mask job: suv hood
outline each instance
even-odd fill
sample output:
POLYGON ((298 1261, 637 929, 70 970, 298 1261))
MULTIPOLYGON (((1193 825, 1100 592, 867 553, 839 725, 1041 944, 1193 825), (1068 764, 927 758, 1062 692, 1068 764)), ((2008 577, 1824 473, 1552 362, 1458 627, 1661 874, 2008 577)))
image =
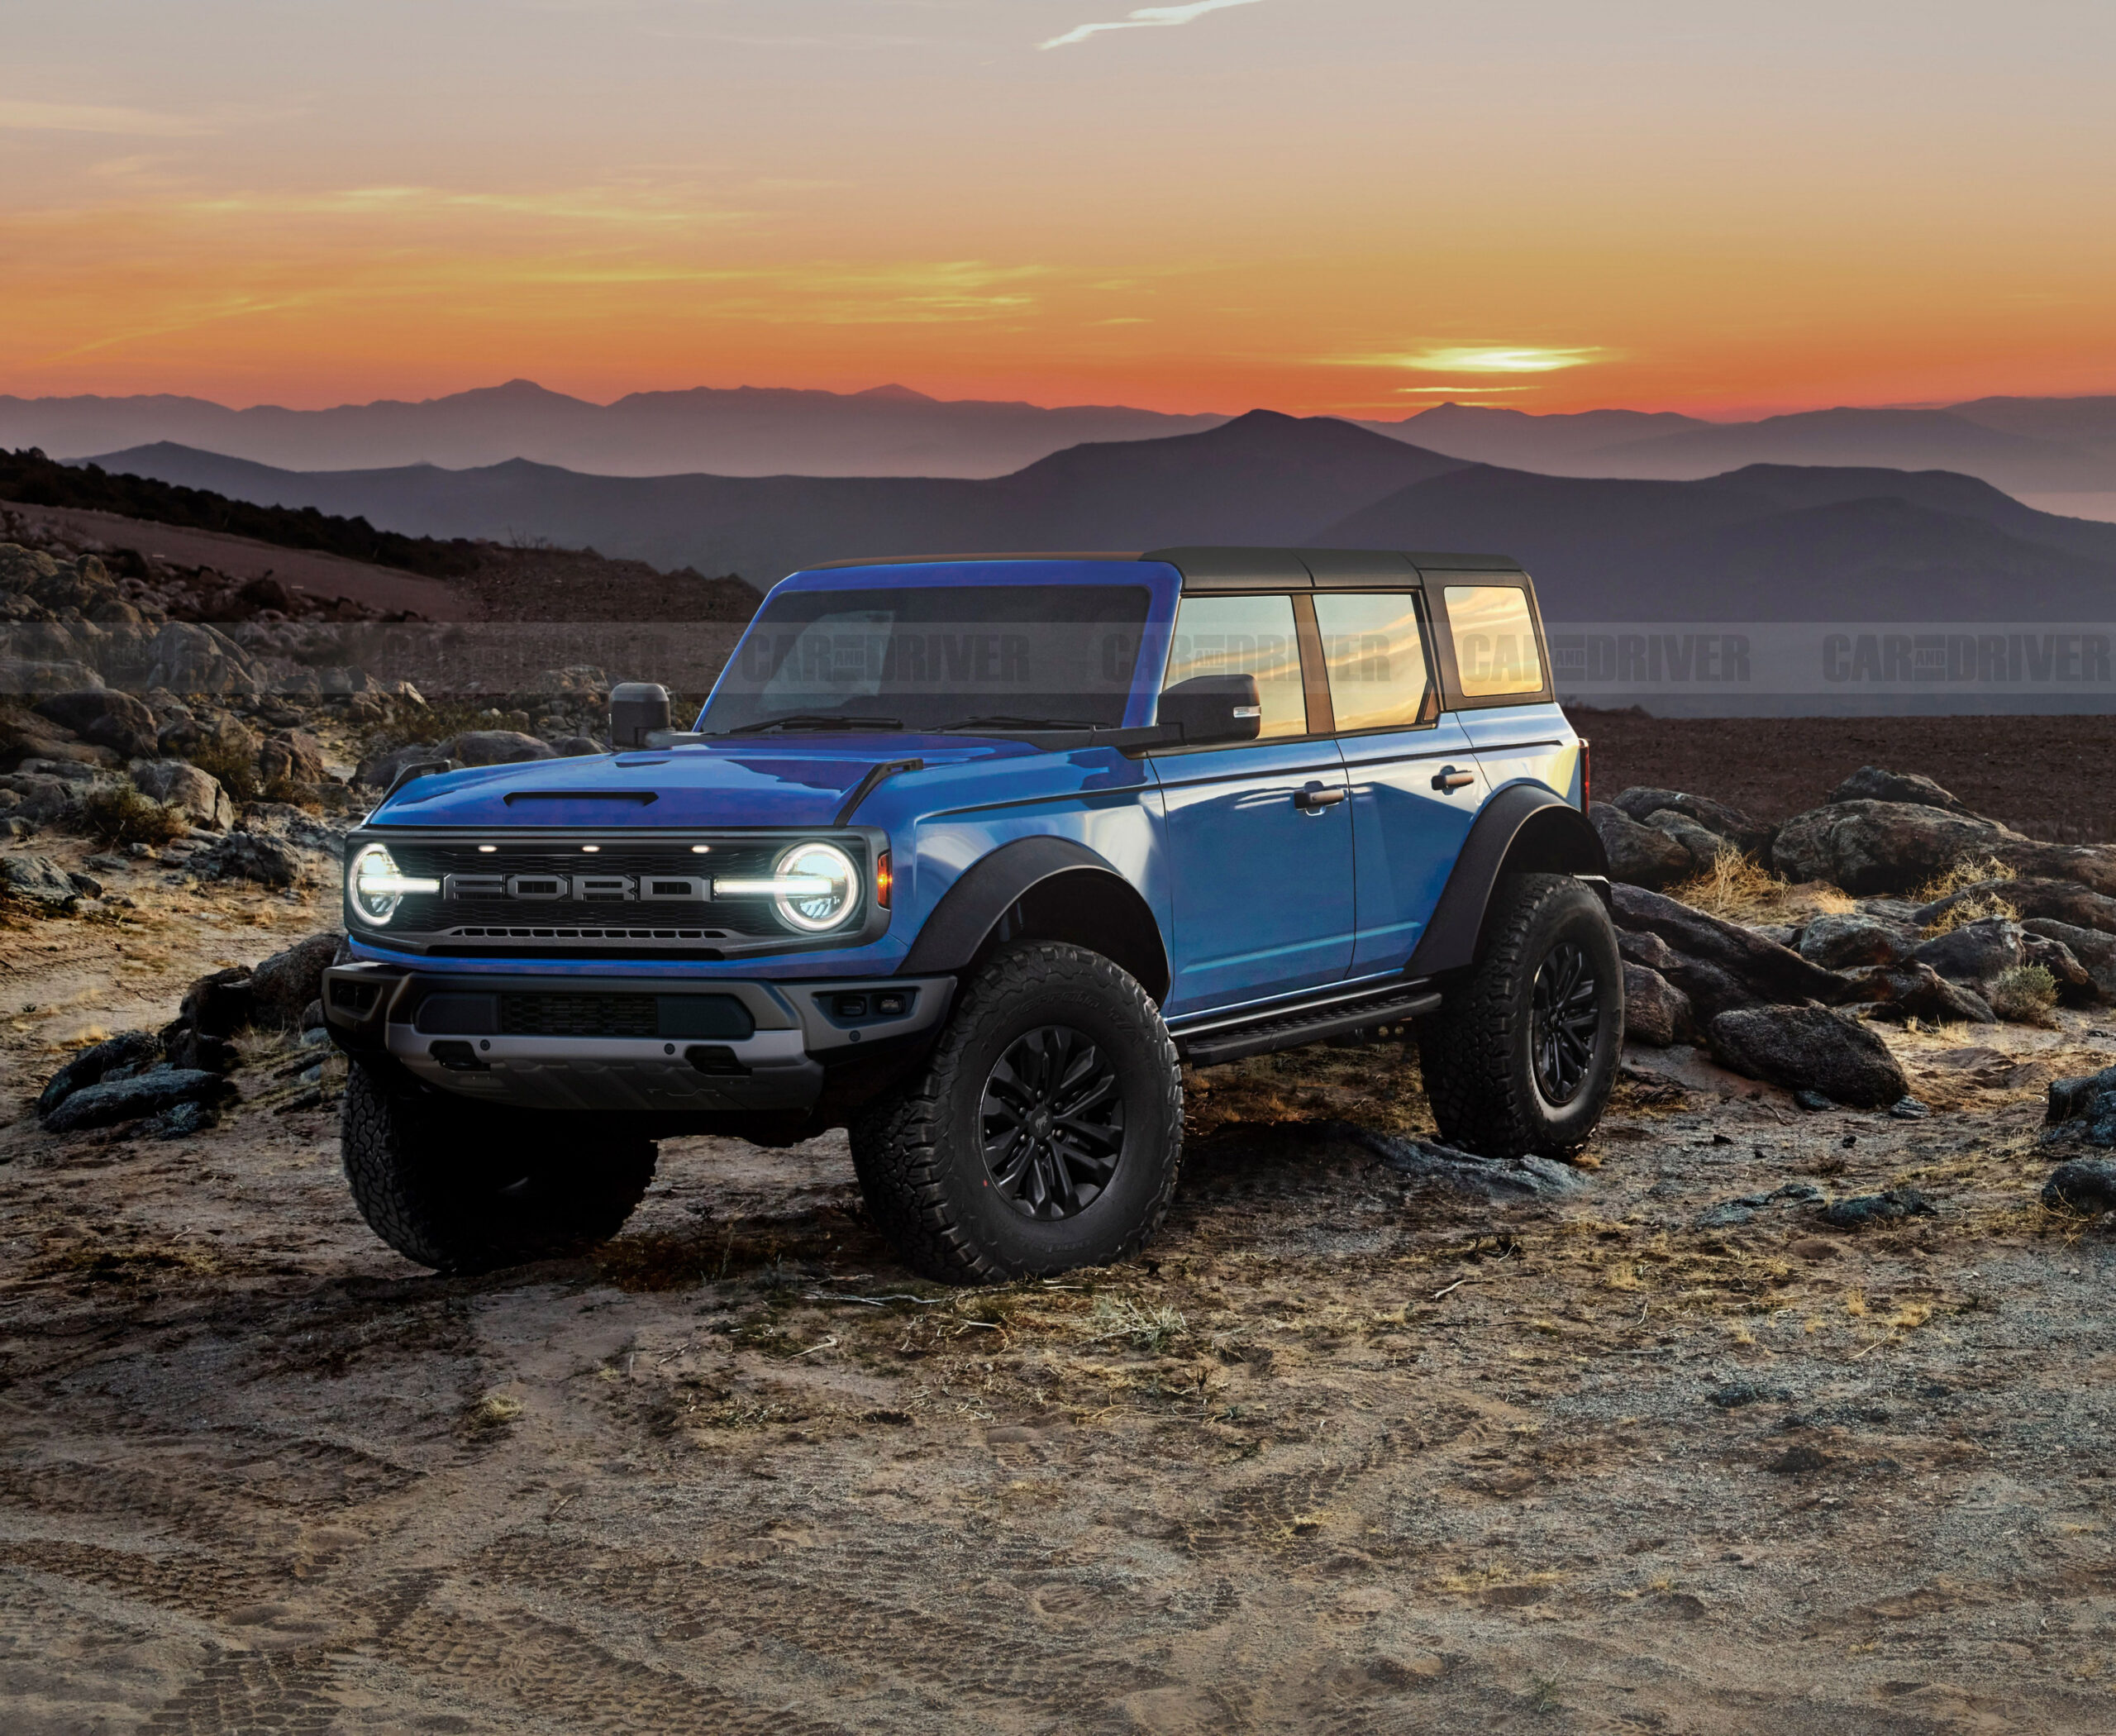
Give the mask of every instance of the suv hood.
POLYGON ((373 811, 369 823, 406 827, 810 827, 830 826, 846 799, 874 765, 913 757, 933 766, 1035 755, 1038 750, 1018 742, 956 736, 775 737, 767 741, 705 744, 471 769, 417 779, 373 811))

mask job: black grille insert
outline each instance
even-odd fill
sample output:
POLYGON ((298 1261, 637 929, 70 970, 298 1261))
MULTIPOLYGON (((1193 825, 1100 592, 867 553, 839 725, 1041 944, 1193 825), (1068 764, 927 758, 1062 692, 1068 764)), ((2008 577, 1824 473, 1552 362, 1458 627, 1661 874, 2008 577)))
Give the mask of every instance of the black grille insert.
POLYGON ((739 998, 721 994, 500 994, 500 1032, 509 1036, 603 1037, 746 1038, 755 1032, 755 1022, 739 998))

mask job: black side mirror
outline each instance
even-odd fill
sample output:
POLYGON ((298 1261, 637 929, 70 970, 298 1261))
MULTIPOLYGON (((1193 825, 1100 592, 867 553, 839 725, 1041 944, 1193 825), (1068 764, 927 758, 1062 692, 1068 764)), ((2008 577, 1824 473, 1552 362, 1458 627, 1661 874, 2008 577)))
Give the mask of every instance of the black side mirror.
POLYGON ((666 731, 670 727, 671 702, 667 689, 657 684, 628 682, 614 685, 610 693, 610 728, 612 749, 620 751, 646 746, 646 737, 651 732, 666 731))
POLYGON ((1251 673, 1194 677, 1165 689, 1160 698, 1157 718, 1160 724, 1180 726, 1185 746, 1208 742, 1235 742, 1256 740, 1261 732, 1261 708, 1256 679, 1251 673))

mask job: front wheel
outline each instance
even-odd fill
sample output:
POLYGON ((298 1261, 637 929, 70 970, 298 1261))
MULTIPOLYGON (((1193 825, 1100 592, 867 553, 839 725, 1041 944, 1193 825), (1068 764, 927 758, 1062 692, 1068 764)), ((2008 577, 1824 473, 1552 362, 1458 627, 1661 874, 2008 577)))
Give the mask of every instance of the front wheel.
POLYGON ((658 1149, 649 1139, 597 1133, 588 1118, 536 1117, 519 1110, 465 1102, 402 1081, 355 1060, 342 1104, 341 1151, 350 1190, 363 1218, 382 1239, 407 1258, 435 1270, 469 1273, 520 1263, 606 1240, 622 1227, 654 1179, 658 1149))
POLYGON ((1107 958, 1077 947, 1042 942, 1003 951, 968 984, 920 1078, 872 1107, 851 1129, 852 1157, 870 1210, 901 1257, 919 1273, 946 1283, 988 1283, 1110 1263, 1134 1255, 1164 1219, 1176 1182, 1183 1132, 1178 1058, 1153 1001, 1134 979, 1107 958))
POLYGON ((1623 1036, 1623 976, 1613 929, 1598 898, 1579 880, 1564 875, 1509 875, 1495 889, 1478 960, 1467 975, 1448 990, 1441 1009, 1418 1023, 1420 1059, 1428 1096, 1442 1139, 1485 1156, 1569 1155, 1585 1146, 1598 1124, 1615 1079, 1623 1036))

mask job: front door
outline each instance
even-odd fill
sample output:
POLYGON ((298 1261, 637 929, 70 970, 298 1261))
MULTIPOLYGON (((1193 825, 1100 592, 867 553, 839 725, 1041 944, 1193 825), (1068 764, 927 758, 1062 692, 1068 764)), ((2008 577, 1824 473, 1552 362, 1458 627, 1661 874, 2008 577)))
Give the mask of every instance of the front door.
POLYGON ((1270 998, 1339 980, 1351 964, 1355 913, 1352 837, 1345 768, 1323 717, 1312 730, 1293 598, 1281 594, 1185 597, 1171 646, 1166 684, 1201 675, 1248 673, 1256 677, 1263 713, 1256 742, 1162 753, 1154 761, 1163 793, 1172 892, 1172 980, 1165 1012, 1171 1016, 1270 998))

